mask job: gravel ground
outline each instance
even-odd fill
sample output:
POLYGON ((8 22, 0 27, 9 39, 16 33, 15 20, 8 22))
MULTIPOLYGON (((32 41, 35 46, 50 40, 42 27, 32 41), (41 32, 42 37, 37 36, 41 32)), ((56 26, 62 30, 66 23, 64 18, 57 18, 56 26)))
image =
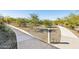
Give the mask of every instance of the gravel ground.
POLYGON ((26 34, 22 32, 20 32, 20 31, 13 28, 10 28, 16 33, 17 39, 18 49, 57 49, 57 47, 50 45, 49 44, 39 40, 40 39, 37 39, 26 34))
POLYGON ((5 29, 4 27, 2 31, 0 27, 0 49, 17 49, 17 42, 15 33, 10 29, 7 27, 5 27, 5 29))
MULTIPOLYGON (((38 37, 39 39, 45 42, 49 41, 48 40, 47 37, 48 39, 48 33, 46 32, 38 32, 33 29, 31 29, 27 27, 18 27, 19 28, 20 28, 28 32, 34 36, 38 37)), ((57 28, 53 29, 53 31, 51 33, 51 43, 56 42, 60 42, 61 37, 61 33, 60 29, 56 26, 55 27, 57 28)), ((16 25, 12 24, 10 25, 12 25, 17 27, 16 25)))

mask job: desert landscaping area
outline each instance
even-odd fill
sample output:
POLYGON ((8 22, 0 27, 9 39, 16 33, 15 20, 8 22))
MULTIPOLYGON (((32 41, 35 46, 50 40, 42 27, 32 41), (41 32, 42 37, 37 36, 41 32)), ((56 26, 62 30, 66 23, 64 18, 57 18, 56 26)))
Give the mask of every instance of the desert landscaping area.
MULTIPOLYGON (((26 30, 24 31, 28 32, 34 36, 45 42, 48 42, 48 32, 44 30, 41 31, 41 29, 45 28, 44 27, 40 27, 33 29, 32 29, 28 27, 19 27, 14 24, 11 23, 10 25, 12 25, 21 29, 26 30)), ((60 29, 56 26, 54 26, 51 33, 51 44, 53 42, 61 39, 60 36, 61 34, 60 29)))
POLYGON ((32 13, 34 14, 29 14, 29 17, 25 18, 21 17, 16 17, 4 16, 0 16, 0 31, 4 30, 3 31, 3 32, 0 33, 2 35, 0 38, 1 42, 1 44, 0 42, 2 48, 6 48, 7 46, 7 48, 22 49, 30 49, 37 48, 37 49, 41 48, 45 49, 48 48, 46 49, 52 48, 61 49, 66 48, 64 49, 68 48, 66 49, 71 48, 79 48, 78 46, 79 42, 79 15, 77 14, 73 14, 73 13, 66 15, 68 16, 64 16, 61 18, 56 18, 55 20, 47 19, 40 19, 39 15, 37 14, 32 13), (3 41, 3 39, 5 38, 7 37, 8 37, 7 39, 3 41), (5 36, 4 37, 4 38, 1 38, 1 37, 5 36), (11 34, 14 33, 13 35, 11 34), (3 33, 4 32, 6 33, 3 33), (10 33, 11 32, 13 33, 10 33), (10 36, 12 37, 9 37, 10 36), (9 38, 11 39, 8 39, 9 38))

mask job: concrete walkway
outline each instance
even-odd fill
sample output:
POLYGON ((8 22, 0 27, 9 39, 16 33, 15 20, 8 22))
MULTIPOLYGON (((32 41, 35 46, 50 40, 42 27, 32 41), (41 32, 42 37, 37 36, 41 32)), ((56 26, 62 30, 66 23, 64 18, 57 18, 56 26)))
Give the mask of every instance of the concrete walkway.
POLYGON ((51 44, 59 48, 62 48, 65 49, 63 48, 68 49, 73 49, 71 48, 75 49, 79 48, 79 38, 75 35, 68 29, 64 27, 61 26, 57 26, 60 28, 61 34, 61 43, 59 44, 51 44))
POLYGON ((21 29, 20 31, 20 29, 13 26, 7 25, 16 33, 17 39, 18 50, 19 49, 57 49, 57 47, 50 45, 49 44, 39 40, 40 39, 35 38, 30 35, 29 36, 27 32, 27 35, 26 32, 25 34, 23 30, 23 33, 21 29))

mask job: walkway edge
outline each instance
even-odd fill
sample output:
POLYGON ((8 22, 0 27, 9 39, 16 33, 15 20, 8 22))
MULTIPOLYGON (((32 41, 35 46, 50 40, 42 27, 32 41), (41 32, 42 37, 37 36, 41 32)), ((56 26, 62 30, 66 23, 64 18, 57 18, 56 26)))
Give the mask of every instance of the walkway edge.
MULTIPOLYGON (((43 42, 48 44, 49 45, 53 47, 52 45, 48 43, 41 40, 41 38, 39 38, 35 36, 34 36, 26 31, 22 29, 16 27, 12 25, 6 24, 8 26, 16 29, 24 33, 33 37, 34 38, 38 39, 43 42)), ((57 49, 59 49, 58 46, 57 49)))

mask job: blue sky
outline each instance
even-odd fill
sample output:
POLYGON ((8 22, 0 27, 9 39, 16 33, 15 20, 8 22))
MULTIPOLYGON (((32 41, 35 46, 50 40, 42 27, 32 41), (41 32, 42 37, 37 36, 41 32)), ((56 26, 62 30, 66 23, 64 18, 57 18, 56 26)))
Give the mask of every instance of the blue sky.
POLYGON ((77 10, 0 10, 0 14, 4 16, 18 17, 26 17, 26 18, 31 16, 28 15, 33 14, 37 14, 38 15, 40 19, 47 19, 54 20, 58 18, 61 18, 67 16, 72 13, 79 14, 79 11, 77 10))

